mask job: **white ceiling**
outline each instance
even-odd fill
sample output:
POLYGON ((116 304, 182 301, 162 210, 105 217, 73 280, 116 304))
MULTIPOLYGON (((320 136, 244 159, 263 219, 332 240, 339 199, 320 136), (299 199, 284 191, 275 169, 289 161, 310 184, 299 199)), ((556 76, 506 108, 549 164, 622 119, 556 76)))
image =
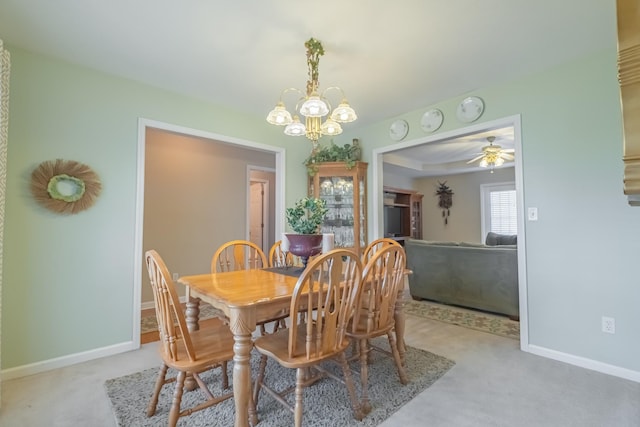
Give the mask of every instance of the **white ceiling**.
MULTIPOLYGON (((487 137, 491 136, 496 137, 492 145, 498 145, 504 149, 515 149, 514 128, 510 126, 475 133, 454 138, 443 139, 388 153, 383 155, 384 167, 384 172, 400 176, 406 176, 414 178, 430 176, 439 176, 479 171, 478 162, 468 164, 467 162, 482 153, 482 147, 489 145, 487 137)), ((514 167, 515 161, 506 161, 500 168, 514 167)))
POLYGON ((278 99, 281 90, 290 87, 304 88, 307 76, 304 42, 311 37, 319 39, 326 49, 319 66, 321 88, 341 86, 360 117, 357 122, 345 125, 353 128, 377 122, 488 86, 547 68, 594 51, 615 46, 615 5, 613 1, 592 1, 584 8, 584 0, 406 0, 399 2, 376 0, 326 1, 246 0, 241 1, 187 0, 0 0, 0 36, 7 45, 19 47, 206 100, 264 118, 278 99))

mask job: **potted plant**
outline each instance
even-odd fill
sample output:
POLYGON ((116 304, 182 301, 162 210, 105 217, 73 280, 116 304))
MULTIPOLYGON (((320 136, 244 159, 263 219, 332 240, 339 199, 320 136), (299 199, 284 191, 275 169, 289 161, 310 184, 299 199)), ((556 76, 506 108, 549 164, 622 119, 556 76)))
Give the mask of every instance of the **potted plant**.
POLYGON ((318 164, 326 162, 345 162, 345 167, 349 169, 353 168, 357 161, 359 161, 361 157, 361 148, 358 139, 353 139, 353 143, 339 146, 332 142, 328 145, 315 150, 305 159, 304 164, 307 168, 308 175, 312 176, 318 171, 318 164))
POLYGON ((285 214, 288 225, 296 233, 287 233, 286 236, 289 242, 289 252, 295 255, 300 256, 305 268, 309 257, 320 253, 322 248, 322 235, 320 232, 320 227, 323 222, 327 212, 326 203, 323 199, 311 197, 306 197, 297 201, 293 207, 287 208, 285 214))

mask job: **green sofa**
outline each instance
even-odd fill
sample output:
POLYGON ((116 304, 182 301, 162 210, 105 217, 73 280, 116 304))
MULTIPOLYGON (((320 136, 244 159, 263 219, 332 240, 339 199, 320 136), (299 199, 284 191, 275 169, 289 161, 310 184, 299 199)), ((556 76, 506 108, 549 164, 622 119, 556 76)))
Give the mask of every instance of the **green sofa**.
POLYGON ((492 246, 460 242, 440 242, 417 240, 407 240, 405 244, 407 259, 407 266, 413 273, 408 277, 411 296, 415 299, 426 299, 442 303, 466 307, 507 315, 512 318, 519 318, 519 302, 517 252, 516 245, 502 245, 492 246))

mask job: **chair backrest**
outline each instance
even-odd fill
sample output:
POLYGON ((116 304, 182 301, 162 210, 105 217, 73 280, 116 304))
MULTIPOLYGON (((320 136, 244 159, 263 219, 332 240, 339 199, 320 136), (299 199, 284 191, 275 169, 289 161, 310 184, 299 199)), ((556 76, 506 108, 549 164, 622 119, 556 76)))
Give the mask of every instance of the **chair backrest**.
POLYGON ((211 272, 219 272, 245 270, 258 269, 268 267, 267 259, 263 251, 255 243, 245 240, 234 240, 225 243, 218 248, 212 257, 211 266, 211 272))
POLYGON ((281 245, 283 241, 279 240, 274 243, 270 249, 268 257, 269 265, 271 267, 283 267, 287 266, 287 257, 289 253, 283 251, 281 245))
POLYGON ((373 255, 380 249, 389 246, 402 246, 396 240, 388 238, 380 238, 375 240, 368 245, 364 250, 362 260, 365 265, 373 255))
POLYGON ((352 323, 352 332, 363 332, 370 333, 387 329, 393 326, 395 306, 399 291, 405 279, 406 261, 406 255, 403 247, 399 245, 387 245, 376 251, 364 267, 362 282, 362 290, 355 303, 355 318, 359 320, 352 323))
POLYGON ((160 345, 165 356, 174 361, 178 361, 178 341, 183 340, 184 348, 190 361, 196 361, 196 356, 179 299, 169 272, 163 260, 155 250, 148 250, 145 255, 151 286, 153 290, 156 315, 160 337, 160 345))
POLYGON ((281 246, 282 242, 280 239, 279 241, 275 242, 270 249, 268 257, 269 267, 279 267, 302 266, 302 261, 300 257, 292 254, 288 252, 283 251, 281 246))
POLYGON ((345 349, 349 343, 345 338, 346 328, 353 314, 355 301, 359 292, 362 275, 362 263, 357 253, 345 249, 336 249, 320 255, 310 262, 299 278, 293 293, 290 309, 291 326, 289 330, 289 341, 288 350, 291 357, 305 355, 308 360, 316 359, 336 353, 345 349), (297 339, 300 327, 305 329, 301 332, 306 336, 302 342, 297 339), (305 319, 305 323, 298 323, 298 319, 305 319))

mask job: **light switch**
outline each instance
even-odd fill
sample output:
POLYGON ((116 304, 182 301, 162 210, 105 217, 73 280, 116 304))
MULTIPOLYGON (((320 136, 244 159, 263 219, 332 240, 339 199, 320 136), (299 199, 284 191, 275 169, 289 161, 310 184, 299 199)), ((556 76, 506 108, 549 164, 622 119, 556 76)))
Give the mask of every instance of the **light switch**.
POLYGON ((531 221, 537 221, 538 219, 538 211, 536 207, 529 207, 528 210, 528 220, 531 221))

